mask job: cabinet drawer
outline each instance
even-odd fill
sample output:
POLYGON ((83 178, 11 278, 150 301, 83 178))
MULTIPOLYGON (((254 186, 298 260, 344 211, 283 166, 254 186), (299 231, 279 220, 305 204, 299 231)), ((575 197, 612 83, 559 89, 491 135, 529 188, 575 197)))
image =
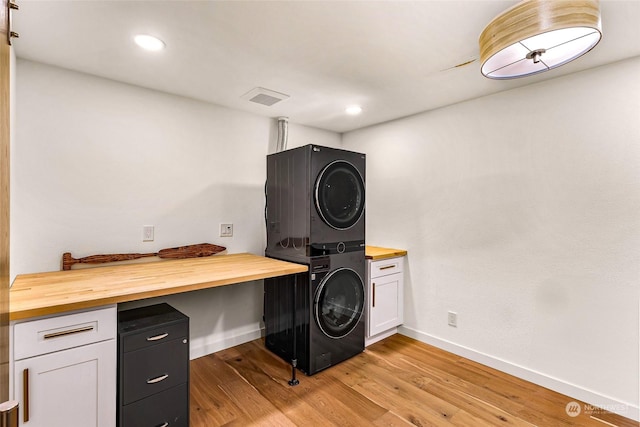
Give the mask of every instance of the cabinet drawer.
POLYGON ((122 390, 123 395, 122 402, 126 405, 151 395, 168 389, 182 383, 188 382, 189 356, 189 344, 187 339, 177 339, 165 343, 126 353, 123 356, 121 372, 122 390))
POLYGON ((185 383, 177 386, 131 404, 127 405, 123 408, 122 423, 119 427, 157 427, 161 426, 172 427, 188 427, 189 395, 188 383, 185 383))
POLYGON ((159 344, 178 339, 184 339, 188 338, 189 330, 189 325, 187 320, 176 323, 163 325, 154 329, 150 329, 143 332, 127 335, 122 338, 122 351, 126 353, 159 344))
POLYGON ((403 272, 403 257, 395 257, 397 258, 392 258, 375 261, 371 261, 370 268, 370 278, 374 278, 388 275, 403 272))
POLYGON ((115 338, 117 329, 117 314, 116 306, 47 318, 14 324, 14 360, 19 360, 29 357, 36 356, 115 338))

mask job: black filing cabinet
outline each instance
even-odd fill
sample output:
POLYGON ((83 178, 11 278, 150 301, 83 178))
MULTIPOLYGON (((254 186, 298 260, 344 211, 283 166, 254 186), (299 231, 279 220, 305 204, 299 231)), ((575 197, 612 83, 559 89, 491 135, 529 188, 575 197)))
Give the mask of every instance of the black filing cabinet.
POLYGON ((189 427, 189 318, 166 303, 118 312, 118 427, 189 427))

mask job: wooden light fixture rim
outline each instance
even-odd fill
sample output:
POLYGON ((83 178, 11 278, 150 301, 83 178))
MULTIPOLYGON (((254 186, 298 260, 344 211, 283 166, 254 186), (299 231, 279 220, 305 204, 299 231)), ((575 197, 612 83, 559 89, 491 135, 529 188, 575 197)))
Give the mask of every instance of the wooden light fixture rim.
POLYGON ((602 33, 601 26, 599 0, 525 0, 508 9, 492 20, 485 28, 479 38, 481 64, 483 65, 491 57, 505 48, 525 39, 544 33, 561 29, 576 27, 592 28, 602 33))

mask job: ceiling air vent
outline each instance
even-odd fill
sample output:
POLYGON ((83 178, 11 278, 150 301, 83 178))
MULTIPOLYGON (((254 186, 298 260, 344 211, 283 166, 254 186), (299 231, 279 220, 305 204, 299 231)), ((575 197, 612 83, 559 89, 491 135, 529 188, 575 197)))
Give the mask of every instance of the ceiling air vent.
POLYGON ((267 106, 271 106, 281 101, 288 99, 289 95, 284 94, 264 88, 258 87, 248 92, 242 96, 242 98, 255 103, 267 106))

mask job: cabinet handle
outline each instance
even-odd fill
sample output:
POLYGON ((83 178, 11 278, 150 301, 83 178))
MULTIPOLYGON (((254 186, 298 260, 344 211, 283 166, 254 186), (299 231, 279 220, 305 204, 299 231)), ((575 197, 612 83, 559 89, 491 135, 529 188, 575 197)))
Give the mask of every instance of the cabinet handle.
MULTIPOLYGON (((166 333, 164 333, 155 336, 149 337, 146 338, 147 341, 155 341, 160 340, 168 336, 170 334, 166 333)), ((160 427, 162 427, 161 425, 160 427)))
POLYGON ((379 268, 379 270, 384 270, 392 268, 395 268, 396 266, 397 265, 394 264, 385 266, 379 268))
POLYGON ((29 420, 29 368, 23 370, 23 423, 27 423, 29 420))
POLYGON ((154 384, 162 381, 168 378, 169 375, 168 374, 165 374, 154 378, 146 380, 147 384, 154 384))
POLYGON ((158 427, 167 427, 169 426, 169 422, 166 422, 161 425, 156 426, 158 427))
POLYGON ((69 335, 91 331, 94 329, 94 326, 85 326, 87 327, 83 327, 72 329, 46 334, 44 336, 44 340, 56 338, 69 335))
POLYGON ((376 291, 375 283, 372 283, 372 307, 375 308, 375 289, 376 291))
POLYGON ((19 34, 13 30, 13 25, 12 14, 13 10, 19 10, 19 5, 11 1, 7 2, 7 12, 6 10, 7 18, 7 41, 8 45, 12 45, 12 38, 19 38, 19 34))

